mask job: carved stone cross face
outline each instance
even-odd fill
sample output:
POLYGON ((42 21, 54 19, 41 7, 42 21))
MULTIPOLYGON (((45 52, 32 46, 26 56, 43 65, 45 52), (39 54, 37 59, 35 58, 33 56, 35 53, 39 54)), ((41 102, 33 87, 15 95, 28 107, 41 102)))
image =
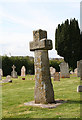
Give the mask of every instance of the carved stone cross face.
POLYGON ((14 65, 13 64, 12 68, 14 72, 16 67, 14 65))
POLYGON ((30 51, 41 50, 51 50, 52 48, 52 40, 47 39, 47 32, 40 29, 36 31, 33 31, 33 40, 34 41, 30 42, 30 51))

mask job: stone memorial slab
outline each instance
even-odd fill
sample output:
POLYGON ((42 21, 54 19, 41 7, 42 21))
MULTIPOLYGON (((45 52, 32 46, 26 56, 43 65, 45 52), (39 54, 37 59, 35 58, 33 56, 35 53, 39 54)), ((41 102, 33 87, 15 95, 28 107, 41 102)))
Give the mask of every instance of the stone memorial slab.
POLYGON ((55 72, 54 77, 54 81, 60 81, 60 73, 59 72, 55 72))
POLYGON ((50 67, 50 71, 51 77, 53 77, 56 71, 56 69, 52 67, 50 67))
POLYGON ((12 67, 13 71, 11 73, 12 78, 17 78, 17 72, 15 70, 16 67, 13 65, 12 67))
POLYGON ((2 80, 2 77, 0 72, 0 80, 2 80))
POLYGON ((22 66, 21 71, 21 76, 25 76, 26 69, 25 66, 22 66))
POLYGON ((74 74, 78 75, 77 74, 77 69, 78 68, 74 69, 74 74))
POLYGON ((79 65, 79 69, 80 75, 79 73, 80 77, 80 80, 82 80, 82 60, 81 59, 79 65))
POLYGON ((80 65, 80 61, 77 61, 77 77, 80 77, 80 67, 79 69, 80 65))
POLYGON ((1 76, 3 76, 3 70, 1 68, 0 71, 1 76))
POLYGON ((33 31, 33 42, 30 42, 30 51, 34 51, 35 59, 34 58, 35 72, 35 93, 34 97, 35 95, 34 99, 35 97, 35 103, 53 103, 54 101, 54 95, 53 86, 51 82, 50 72, 49 65, 48 50, 51 50, 52 48, 52 40, 48 40, 47 37, 47 32, 40 29, 36 31, 33 31))
POLYGON ((70 78, 69 68, 68 63, 66 63, 65 61, 61 63, 60 66, 60 77, 63 78, 70 78))
POLYGON ((77 62, 77 76, 80 77, 81 81, 82 79, 82 60, 78 61, 77 62))
POLYGON ((2 83, 5 83, 12 82, 11 77, 12 76, 8 75, 7 74, 6 79, 4 79, 3 78, 2 83))

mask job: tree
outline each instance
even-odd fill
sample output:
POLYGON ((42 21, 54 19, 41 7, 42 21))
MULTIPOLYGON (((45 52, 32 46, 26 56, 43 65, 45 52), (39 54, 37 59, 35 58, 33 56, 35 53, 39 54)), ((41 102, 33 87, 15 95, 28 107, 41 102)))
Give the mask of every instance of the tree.
POLYGON ((80 45, 82 41, 81 39, 79 25, 78 26, 78 21, 74 19, 72 19, 69 21, 68 19, 63 23, 60 25, 60 23, 56 29, 55 34, 55 47, 57 51, 57 52, 60 56, 64 57, 64 59, 67 63, 68 61, 69 66, 73 68, 73 69, 77 67, 77 61, 80 60, 80 55, 81 49, 80 45))

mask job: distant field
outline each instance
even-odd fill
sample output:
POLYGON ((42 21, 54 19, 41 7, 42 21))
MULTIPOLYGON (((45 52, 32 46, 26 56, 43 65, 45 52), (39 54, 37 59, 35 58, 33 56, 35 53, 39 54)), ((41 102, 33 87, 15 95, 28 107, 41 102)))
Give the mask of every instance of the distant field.
POLYGON ((35 84, 34 77, 33 75, 27 75, 26 78, 26 80, 22 80, 21 77, 18 77, 18 79, 11 79, 14 81, 11 83, 4 83, 2 89, 2 111, 3 109, 2 117, 5 118, 11 118, 11 119, 12 120, 12 118, 19 118, 19 119, 20 120, 20 118, 44 118, 47 120, 49 118, 75 118, 80 118, 80 93, 77 93, 77 87, 80 83, 80 78, 75 77, 71 76, 71 78, 66 78, 62 79, 59 81, 53 81, 53 78, 52 80, 54 91, 55 99, 63 100, 67 100, 68 102, 61 105, 53 109, 42 108, 36 107, 29 107, 24 105, 25 102, 33 101, 34 99, 34 88, 35 84))

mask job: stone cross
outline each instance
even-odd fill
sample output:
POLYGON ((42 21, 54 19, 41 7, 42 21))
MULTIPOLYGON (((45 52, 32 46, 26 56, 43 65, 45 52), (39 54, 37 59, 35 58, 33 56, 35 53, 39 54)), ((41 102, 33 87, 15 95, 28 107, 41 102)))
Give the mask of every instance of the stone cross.
POLYGON ((12 68, 14 72, 16 67, 14 65, 13 64, 12 68))
POLYGON ((13 78, 17 78, 17 72, 15 70, 16 67, 13 65, 12 67, 13 71, 12 70, 11 75, 13 78))
POLYGON ((35 103, 53 103, 54 101, 54 95, 53 86, 51 82, 51 78, 50 73, 49 65, 48 50, 51 50, 52 48, 52 40, 48 40, 47 37, 47 32, 40 29, 36 31, 33 31, 33 42, 30 42, 30 51, 34 51, 35 57, 34 61, 35 69, 35 103))

